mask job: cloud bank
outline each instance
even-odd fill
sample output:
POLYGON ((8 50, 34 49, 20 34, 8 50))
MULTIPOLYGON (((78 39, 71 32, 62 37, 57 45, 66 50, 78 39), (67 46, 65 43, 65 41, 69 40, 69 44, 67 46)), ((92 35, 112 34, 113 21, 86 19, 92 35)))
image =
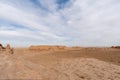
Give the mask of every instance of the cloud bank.
POLYGON ((119 45, 120 43, 120 36, 119 38, 120 32, 120 9, 119 11, 120 5, 120 1, 116 0, 65 0, 8 0, 0 0, 0 43, 7 44, 5 43, 9 43, 15 46, 28 46, 32 44, 34 45, 39 44, 45 45, 44 44, 62 45, 75 46, 73 45, 82 46, 104 46, 119 45))

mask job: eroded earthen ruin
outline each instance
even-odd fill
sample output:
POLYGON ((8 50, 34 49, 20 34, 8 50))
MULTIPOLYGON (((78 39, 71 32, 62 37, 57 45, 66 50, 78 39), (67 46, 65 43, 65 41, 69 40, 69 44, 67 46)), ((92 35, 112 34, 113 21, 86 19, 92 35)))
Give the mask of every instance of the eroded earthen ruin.
POLYGON ((114 46, 110 47, 113 48, 120 49, 120 46, 114 46))
POLYGON ((32 50, 47 51, 53 50, 54 51, 59 50, 63 50, 67 47, 65 46, 51 46, 46 45, 42 46, 30 46, 29 49, 32 50))
POLYGON ((5 52, 13 54, 13 50, 10 46, 10 44, 7 44, 6 48, 5 46, 4 48, 2 44, 0 44, 0 52, 5 52))

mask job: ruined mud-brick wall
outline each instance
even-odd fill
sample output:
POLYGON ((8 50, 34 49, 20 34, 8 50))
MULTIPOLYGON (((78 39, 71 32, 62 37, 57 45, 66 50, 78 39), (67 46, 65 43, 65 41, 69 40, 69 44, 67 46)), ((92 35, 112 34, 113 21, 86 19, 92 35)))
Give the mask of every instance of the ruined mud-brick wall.
POLYGON ((1 52, 5 52, 13 54, 13 50, 10 46, 10 44, 6 44, 8 45, 5 47, 2 46, 2 44, 0 44, 0 50, 1 52))
POLYGON ((0 46, 0 51, 6 50, 5 49, 2 45, 1 43, 0 46))
POLYGON ((74 46, 72 48, 76 49, 80 49, 82 48, 78 46, 74 46))
POLYGON ((52 46, 42 45, 44 46, 40 45, 42 46, 30 46, 29 49, 32 50, 47 51, 53 50, 54 51, 59 50, 63 50, 67 47, 65 46, 52 46))
POLYGON ((110 47, 113 48, 120 49, 120 46, 114 46, 110 47))
POLYGON ((82 47, 76 46, 72 46, 74 47, 69 47, 69 50, 78 50, 82 49, 82 47))

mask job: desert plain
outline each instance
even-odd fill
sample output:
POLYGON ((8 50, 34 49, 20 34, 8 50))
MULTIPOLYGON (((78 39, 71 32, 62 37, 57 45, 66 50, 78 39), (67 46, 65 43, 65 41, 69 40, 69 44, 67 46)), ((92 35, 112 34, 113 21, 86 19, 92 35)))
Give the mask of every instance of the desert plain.
POLYGON ((13 48, 12 50, 13 52, 12 53, 9 51, 4 50, 0 50, 0 80, 4 79, 17 80, 120 80, 120 49, 116 48, 108 47, 75 47, 57 46, 29 46, 31 47, 23 48, 13 48))

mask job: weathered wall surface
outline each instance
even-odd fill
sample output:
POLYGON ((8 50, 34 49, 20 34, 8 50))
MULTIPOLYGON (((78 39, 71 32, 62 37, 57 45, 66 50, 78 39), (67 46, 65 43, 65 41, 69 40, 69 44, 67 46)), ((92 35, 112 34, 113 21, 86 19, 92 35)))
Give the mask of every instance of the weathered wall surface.
POLYGON ((49 46, 45 45, 47 46, 31 46, 30 45, 29 50, 36 50, 43 51, 47 51, 54 50, 52 51, 61 50, 65 50, 66 46, 49 46))
POLYGON ((13 50, 10 46, 10 44, 7 44, 6 48, 5 46, 4 48, 2 44, 0 44, 0 52, 4 52, 13 54, 13 50))
POLYGON ((120 49, 120 46, 113 46, 110 48, 115 48, 120 49))

